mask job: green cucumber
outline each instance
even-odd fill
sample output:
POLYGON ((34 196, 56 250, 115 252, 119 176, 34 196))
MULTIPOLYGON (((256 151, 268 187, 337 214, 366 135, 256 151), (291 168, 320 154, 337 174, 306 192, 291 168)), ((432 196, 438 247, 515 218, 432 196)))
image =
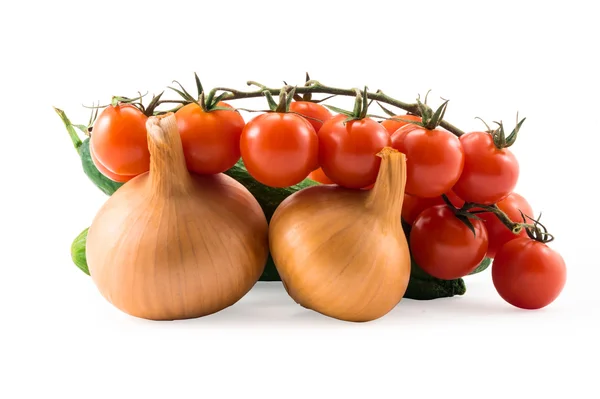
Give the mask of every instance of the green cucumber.
POLYGON ((78 149, 77 149, 81 159, 83 170, 90 180, 104 193, 109 196, 113 194, 117 189, 124 184, 116 182, 104 176, 96 167, 91 159, 89 145, 90 145, 89 138, 86 138, 78 149))
POLYGON ((71 246, 71 256, 73 261, 76 266, 86 274, 90 275, 87 263, 86 252, 86 244, 88 229, 90 228, 86 228, 75 238, 71 246))
POLYGON ((104 193, 109 196, 113 194, 123 183, 115 182, 103 175, 96 167, 91 159, 90 150, 90 138, 88 137, 82 141, 76 131, 74 127, 87 132, 86 126, 77 125, 73 125, 62 109, 54 108, 55 112, 59 115, 71 139, 73 145, 77 151, 81 160, 83 171, 94 184, 97 187, 104 193))
MULTIPOLYGON (((249 190, 258 201, 269 222, 278 205, 286 198, 292 194, 304 188, 319 184, 311 179, 306 179, 296 185, 285 188, 274 188, 263 185, 250 176, 245 167, 241 159, 234 166, 225 173, 239 182, 249 190)), ((260 281, 281 281, 281 280, 270 253, 264 271, 259 280, 260 281)))

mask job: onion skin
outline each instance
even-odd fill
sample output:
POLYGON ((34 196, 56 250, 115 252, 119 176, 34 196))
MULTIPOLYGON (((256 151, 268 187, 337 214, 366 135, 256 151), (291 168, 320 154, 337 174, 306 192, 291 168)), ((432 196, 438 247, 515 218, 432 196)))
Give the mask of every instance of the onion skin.
POLYGON ((269 238, 272 257, 288 293, 298 303, 305 307, 331 317, 346 321, 363 322, 380 318, 393 309, 401 300, 406 290, 410 276, 410 255, 408 245, 401 224, 401 209, 406 178, 405 156, 397 151, 387 148, 380 153, 382 162, 375 187, 369 191, 322 185, 306 188, 292 195, 282 202, 275 212, 270 223, 269 238))
POLYGON ((167 114, 164 119, 151 117, 147 124, 151 164, 150 171, 132 179, 115 192, 98 212, 88 232, 86 253, 91 276, 103 296, 116 307, 133 316, 155 320, 172 320, 198 317, 214 313, 234 304, 250 290, 262 273, 268 256, 268 228, 265 216, 256 200, 240 183, 223 174, 206 176, 190 175, 187 170, 173 114, 167 114))

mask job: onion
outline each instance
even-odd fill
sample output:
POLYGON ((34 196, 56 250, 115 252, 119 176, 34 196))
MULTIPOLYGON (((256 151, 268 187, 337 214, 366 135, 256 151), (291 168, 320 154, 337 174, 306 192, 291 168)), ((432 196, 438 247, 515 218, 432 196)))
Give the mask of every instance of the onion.
POLYGON ((265 266, 268 254, 268 224, 259 204, 246 188, 225 174, 203 176, 190 174, 187 169, 174 114, 170 113, 160 117, 150 117, 146 124, 151 161, 150 171, 131 180, 116 191, 103 206, 94 219, 88 233, 86 254, 91 277, 104 297, 115 306, 130 315, 153 320, 169 320, 191 318, 211 314, 232 305, 245 295, 257 281, 265 266))
POLYGON ((372 190, 355 190, 329 185, 313 186, 294 193, 280 204, 270 221, 269 236, 271 253, 278 271, 290 296, 300 305, 336 319, 356 322, 373 320, 384 316, 400 302, 406 290, 410 276, 410 256, 406 238, 401 225, 401 211, 406 180, 406 155, 386 146, 378 155, 382 160, 376 183, 372 190))

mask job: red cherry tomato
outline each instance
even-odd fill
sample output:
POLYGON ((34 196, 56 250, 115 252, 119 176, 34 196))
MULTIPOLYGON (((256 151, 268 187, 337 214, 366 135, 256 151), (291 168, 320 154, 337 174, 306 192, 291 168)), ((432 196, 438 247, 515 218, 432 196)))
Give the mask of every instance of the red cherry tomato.
MULTIPOLYGON (((442 197, 422 198, 406 194, 405 193, 402 209, 402 219, 407 223, 412 225, 415 220, 421 212, 430 207, 438 205, 444 205, 445 203, 442 197)), ((451 190, 445 194, 455 207, 459 208, 464 205, 464 201, 460 198, 451 190)))
MULTIPOLYGON (((245 124, 244 120, 238 111, 214 110, 206 113, 197 103, 190 103, 178 110, 175 114, 188 169, 193 172, 200 174, 215 174, 223 172, 231 168, 240 159, 240 137, 245 124)), ((227 104, 219 102, 218 106, 232 108, 227 104)))
POLYGON ((320 183, 325 184, 335 184, 332 180, 327 177, 321 168, 318 168, 310 173, 308 177, 309 178, 320 183))
POLYGON ((458 195, 466 201, 488 205, 493 204, 507 197, 515 187, 519 176, 519 165, 517 159, 508 148, 498 149, 495 145, 491 134, 484 132, 471 132, 460 137, 465 156, 464 168, 460 177, 453 188, 458 195))
POLYGON ((414 121, 421 122, 421 117, 415 115, 409 114, 404 115, 397 115, 392 118, 399 120, 387 119, 382 121, 381 124, 389 133, 391 135, 397 130, 402 127, 414 121))
MULTIPOLYGON (((513 234, 492 212, 478 213, 478 216, 483 219, 485 225, 488 232, 489 241, 487 257, 494 258, 501 247, 509 241, 513 240, 519 237, 528 237, 524 229, 519 235, 513 234)), ((533 210, 525 198, 514 192, 496 204, 513 222, 522 222, 523 219, 519 210, 529 217, 533 217, 533 210)))
POLYGON ((110 105, 103 110, 94 123, 90 141, 90 151, 94 153, 97 161, 114 176, 135 176, 148 171, 150 163, 150 156, 148 148, 146 125, 147 117, 137 108, 129 104, 119 104, 115 106, 110 105))
POLYGON ((319 162, 326 175, 334 182, 343 187, 359 189, 373 184, 377 177, 381 159, 376 154, 391 143, 389 134, 380 124, 369 118, 344 122, 347 117, 343 115, 339 115, 324 123, 319 132, 319 162))
POLYGON ((520 237, 505 244, 498 252, 492 266, 492 277, 495 288, 501 297, 506 301, 516 307, 524 309, 540 309, 552 303, 561 293, 566 282, 566 265, 560 254, 541 242, 533 240, 528 237, 520 237))
POLYGON ((241 137, 240 146, 242 159, 250 175, 263 184, 273 187, 286 187, 296 184, 305 179, 318 163, 318 137, 311 124, 302 117, 291 113, 280 113, 274 112, 260 115, 248 122, 244 128, 241 137))
POLYGON ((455 216, 454 212, 445 205, 439 205, 428 208, 419 214, 412 227, 409 238, 411 253, 416 263, 426 272, 432 276, 442 279, 455 279, 469 274, 482 262, 486 254, 488 242, 487 232, 481 220, 471 219, 476 235, 460 220, 455 216))
POLYGON ((459 178, 463 169, 464 159, 464 153, 459 139, 448 131, 437 129, 428 129, 412 124, 408 124, 397 130, 392 136, 392 147, 407 155, 407 172, 406 193, 424 198, 438 197, 449 191, 459 178))
POLYGON ((290 105, 290 111, 298 113, 306 117, 307 121, 311 124, 317 133, 318 133, 324 122, 332 118, 331 112, 325 107, 317 103, 306 101, 293 101, 290 105))
POLYGON ((92 146, 89 147, 90 153, 90 157, 95 167, 106 177, 116 182, 124 183, 136 177, 136 175, 119 175, 112 172, 99 162, 95 155, 92 146))

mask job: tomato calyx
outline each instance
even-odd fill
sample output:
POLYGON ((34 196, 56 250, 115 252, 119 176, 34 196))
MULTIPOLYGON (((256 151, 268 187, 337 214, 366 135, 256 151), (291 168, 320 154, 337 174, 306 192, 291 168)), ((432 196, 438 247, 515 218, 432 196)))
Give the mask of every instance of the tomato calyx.
POLYGON ((355 120, 361 120, 369 116, 368 109, 371 104, 373 100, 369 101, 368 94, 368 87, 365 85, 363 90, 356 88, 352 89, 355 93, 355 100, 354 107, 352 111, 348 111, 334 106, 328 105, 324 105, 329 109, 340 114, 347 116, 347 117, 343 122, 344 126, 348 122, 355 120))
POLYGON ((541 212, 537 219, 534 219, 524 214, 519 210, 523 219, 525 223, 528 218, 532 222, 531 224, 523 223, 523 227, 524 227, 527 235, 533 240, 540 242, 544 244, 548 243, 554 240, 554 236, 548 232, 547 228, 540 222, 541 212))
MULTIPOLYGON (((415 124, 415 121, 411 119, 407 119, 399 118, 397 114, 381 104, 378 100, 376 102, 383 112, 389 116, 389 118, 384 118, 384 120, 390 120, 400 122, 410 123, 415 124)), ((407 112, 406 115, 410 115, 419 116, 416 114, 411 112, 407 112)), ((377 93, 382 93, 381 90, 378 90, 377 93)))
MULTIPOLYGON (((289 113, 290 105, 294 97, 296 88, 288 85, 281 88, 278 98, 280 101, 276 102, 273 97, 269 90, 264 90, 263 94, 266 98, 271 112, 284 113, 289 113)), ((249 84, 256 82, 248 82, 249 84)))
MULTIPOLYGON (((236 109, 220 106, 219 103, 229 94, 225 92, 217 96, 216 95, 217 90, 212 90, 206 95, 197 73, 194 73, 196 89, 197 91, 197 97, 192 96, 178 81, 174 80, 172 83, 179 85, 179 89, 169 86, 168 88, 174 91, 182 97, 183 99, 180 106, 170 111, 177 111, 180 107, 190 103, 194 103, 201 107, 204 112, 209 112, 218 110, 235 111, 236 109)), ((158 100, 155 106, 161 104, 158 100)))
POLYGON ((475 118, 482 121, 486 127, 486 132, 492 136, 492 140, 496 148, 500 150, 511 146, 515 143, 519 131, 526 118, 524 118, 519 121, 518 114, 517 112, 517 122, 515 127, 510 134, 506 136, 503 123, 502 121, 498 122, 494 121, 494 123, 499 126, 495 129, 491 129, 487 123, 482 119, 477 117, 475 118))
POLYGON ((427 104, 427 94, 423 103, 422 101, 421 103, 420 98, 417 98, 417 102, 419 113, 421 117, 421 122, 411 122, 423 127, 424 129, 432 130, 438 127, 441 123, 443 121, 449 100, 444 100, 444 102, 437 108, 435 112, 427 104))
POLYGON ((468 227, 475 237, 476 233, 475 227, 471 221, 472 220, 483 220, 474 213, 469 211, 468 203, 465 203, 461 208, 457 208, 450 200, 446 195, 447 194, 442 194, 442 198, 449 209, 454 213, 455 217, 468 227))

